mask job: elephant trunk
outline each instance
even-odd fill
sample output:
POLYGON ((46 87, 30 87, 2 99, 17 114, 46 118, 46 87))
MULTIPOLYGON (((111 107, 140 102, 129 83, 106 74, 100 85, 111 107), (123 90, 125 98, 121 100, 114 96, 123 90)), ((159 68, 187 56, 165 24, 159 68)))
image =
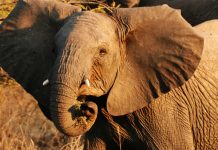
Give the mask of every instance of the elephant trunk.
POLYGON ((83 83, 83 78, 78 78, 79 74, 75 72, 72 76, 78 80, 71 81, 72 77, 67 76, 68 73, 62 74, 64 73, 57 73, 55 77, 52 78, 51 83, 50 109, 52 119, 56 127, 62 132, 67 135, 71 136, 75 136, 80 135, 84 133, 90 129, 94 123, 97 117, 97 106, 94 102, 86 101, 86 95, 79 95, 79 90, 81 86, 81 83, 83 83))

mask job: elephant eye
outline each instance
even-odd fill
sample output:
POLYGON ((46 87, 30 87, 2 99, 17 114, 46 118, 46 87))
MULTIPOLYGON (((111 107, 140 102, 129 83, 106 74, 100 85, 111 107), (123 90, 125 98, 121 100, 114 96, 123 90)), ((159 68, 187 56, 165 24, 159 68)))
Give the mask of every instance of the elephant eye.
POLYGON ((100 48, 99 51, 100 56, 105 56, 103 55, 107 54, 107 50, 104 48, 100 48))

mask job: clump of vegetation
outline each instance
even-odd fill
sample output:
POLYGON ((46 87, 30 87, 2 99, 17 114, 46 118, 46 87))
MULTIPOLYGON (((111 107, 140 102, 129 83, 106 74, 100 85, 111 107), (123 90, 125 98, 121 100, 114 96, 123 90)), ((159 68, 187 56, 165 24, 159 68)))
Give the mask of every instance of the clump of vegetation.
POLYGON ((7 17, 10 12, 14 7, 16 3, 16 0, 2 0, 0 3, 0 23, 5 19, 3 18, 7 17))
POLYGON ((82 1, 78 2, 80 1, 77 2, 70 0, 66 3, 68 3, 81 7, 83 11, 91 11, 99 13, 103 13, 112 12, 113 9, 115 8, 119 8, 120 6, 121 5, 113 1, 111 4, 109 4, 103 3, 106 1, 94 1, 80 2, 82 1))

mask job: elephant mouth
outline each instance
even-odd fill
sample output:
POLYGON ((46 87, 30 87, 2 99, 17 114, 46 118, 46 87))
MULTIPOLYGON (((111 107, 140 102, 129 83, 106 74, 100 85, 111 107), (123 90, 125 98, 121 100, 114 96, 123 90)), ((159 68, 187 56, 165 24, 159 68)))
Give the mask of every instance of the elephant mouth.
POLYGON ((107 94, 105 94, 101 96, 85 95, 81 95, 77 97, 78 104, 75 105, 70 108, 69 111, 73 114, 72 117, 73 118, 75 118, 81 116, 85 116, 83 115, 87 116, 87 119, 92 116, 95 112, 92 108, 93 106, 92 105, 88 105, 88 106, 85 104, 90 103, 95 104, 97 107, 101 109, 102 108, 106 106, 106 104, 105 100, 108 96, 108 92, 107 94))
POLYGON ((92 102, 94 103, 99 107, 97 108, 102 108, 106 106, 106 100, 109 94, 110 93, 105 93, 107 94, 104 94, 100 96, 86 95, 84 95, 78 96, 77 100, 82 103, 88 102, 92 102))
MULTIPOLYGON (((77 98, 77 101, 82 104, 84 103, 91 102, 96 104, 98 108, 102 108, 102 107, 106 106, 106 100, 109 94, 109 92, 105 92, 104 90, 100 89, 99 89, 85 85, 81 85, 83 86, 80 86, 77 98)), ((81 105, 81 109, 82 108, 85 106, 81 105)), ((90 112, 94 112, 91 110, 90 108, 90 112)))

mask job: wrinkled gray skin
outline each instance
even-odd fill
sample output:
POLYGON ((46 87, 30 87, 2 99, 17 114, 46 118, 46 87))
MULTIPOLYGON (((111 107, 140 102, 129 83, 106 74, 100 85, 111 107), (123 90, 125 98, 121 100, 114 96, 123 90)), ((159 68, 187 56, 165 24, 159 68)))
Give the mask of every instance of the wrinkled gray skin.
POLYGON ((44 112, 54 123, 59 130, 68 135, 73 136, 85 134, 85 149, 163 149, 214 149, 218 147, 218 66, 217 49, 218 21, 212 21, 198 26, 194 29, 187 23, 183 19, 178 12, 166 6, 161 6, 148 8, 120 9, 114 10, 111 15, 91 12, 79 12, 79 8, 54 1, 46 0, 27 0, 20 1, 13 12, 3 23, 0 29, 0 65, 30 92, 39 102, 44 112), (50 82, 48 86, 42 86, 42 82, 48 78, 50 82), (198 34, 206 38, 203 51, 203 40, 198 34))
MULTIPOLYGON (((196 25, 207 20, 216 19, 218 19, 218 1, 216 0, 115 0, 115 2, 119 3, 124 7, 128 7, 147 6, 155 6, 159 5, 166 4, 172 7, 177 9, 181 9, 183 17, 190 23, 193 25, 196 25)), ((110 0, 107 1, 110 2, 110 0)))

